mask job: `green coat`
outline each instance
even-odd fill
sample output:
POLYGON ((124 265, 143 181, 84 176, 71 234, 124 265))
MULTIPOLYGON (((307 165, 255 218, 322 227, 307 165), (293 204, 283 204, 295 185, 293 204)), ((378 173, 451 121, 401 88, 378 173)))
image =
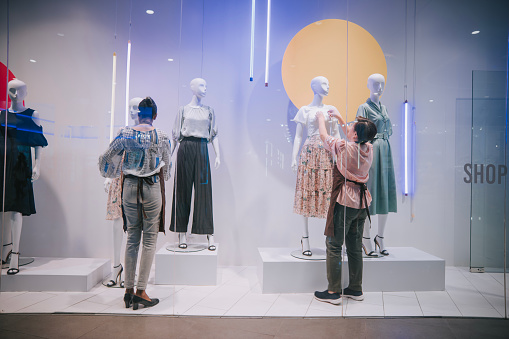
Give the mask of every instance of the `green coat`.
POLYGON ((373 103, 369 97, 366 102, 360 105, 357 112, 357 116, 365 117, 370 120, 376 125, 378 133, 372 142, 373 146, 373 161, 369 172, 368 189, 372 196, 372 202, 370 206, 370 215, 381 214, 387 214, 390 212, 397 212, 397 208, 396 185, 392 155, 389 138, 392 134, 392 125, 385 106, 381 104, 379 106, 373 103))

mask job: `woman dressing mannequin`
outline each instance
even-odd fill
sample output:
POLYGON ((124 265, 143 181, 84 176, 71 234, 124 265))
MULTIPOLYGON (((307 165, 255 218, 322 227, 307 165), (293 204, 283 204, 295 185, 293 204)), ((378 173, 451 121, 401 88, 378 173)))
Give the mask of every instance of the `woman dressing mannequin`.
MULTIPOLYGON (((8 94, 11 100, 11 106, 8 112, 2 110, 0 118, 2 141, 0 166, 4 168, 4 151, 6 154, 5 172, 6 176, 5 185, 5 219, 6 223, 3 227, 3 235, 2 264, 6 263, 10 255, 10 263, 7 275, 13 275, 19 272, 19 253, 22 224, 22 216, 28 216, 36 213, 32 182, 40 177, 41 148, 47 146, 47 141, 44 136, 37 111, 25 107, 23 101, 27 94, 27 88, 25 83, 17 79, 13 79, 8 84, 8 94), (5 113, 8 119, 7 136, 5 132, 5 113), (32 165, 31 148, 34 148, 35 160, 32 165), (7 148, 4 150, 5 138, 7 138, 7 148)), ((0 190, 4 181, 1 177, 0 190)))
POLYGON ((213 238, 214 229, 213 221, 211 175, 207 145, 211 142, 216 155, 215 164, 216 170, 220 165, 220 159, 219 140, 217 136, 218 131, 214 111, 211 107, 202 104, 202 100, 206 94, 206 80, 199 78, 195 78, 189 83, 193 96, 189 104, 179 108, 173 131, 172 155, 178 143, 177 162, 173 194, 172 213, 170 230, 178 233, 179 248, 183 249, 187 248, 186 234, 188 226, 191 203, 192 190, 194 185, 194 208, 191 234, 207 234, 208 249, 212 251, 216 249, 213 238))
POLYGON ((334 123, 326 112, 332 109, 336 110, 334 106, 323 104, 323 97, 329 94, 329 84, 328 79, 322 76, 317 76, 310 82, 314 95, 313 101, 307 106, 301 107, 293 120, 297 123, 292 155, 292 170, 297 172, 297 178, 294 205, 294 213, 303 215, 303 235, 301 240, 302 254, 306 256, 312 256, 309 240, 308 217, 326 218, 330 202, 332 183, 332 173, 333 159, 330 152, 326 150, 320 138, 318 124, 316 117, 317 113, 324 115, 326 127, 333 137, 340 138, 338 124, 334 123), (299 163, 296 162, 302 140, 304 128, 307 128, 307 138, 300 153, 299 163))
MULTIPOLYGON (((105 179, 104 186, 105 191, 108 195, 106 220, 112 220, 113 234, 113 267, 111 279, 103 283, 106 287, 112 287, 118 285, 123 288, 124 282, 122 278, 123 268, 120 260, 121 254, 121 249, 123 238, 123 223, 121 205, 121 184, 124 176, 121 173, 121 177, 112 179, 110 178, 105 179)), ((137 97, 130 100, 129 103, 130 116, 133 122, 133 126, 138 125, 139 121, 138 112, 139 114, 138 105, 144 99, 137 97)))
MULTIPOLYGON (((380 103, 380 98, 384 90, 385 84, 385 78, 380 74, 373 74, 369 76, 367 86, 370 91, 370 98, 358 108, 357 116, 365 117, 375 123, 378 132, 372 142, 373 146, 373 161, 369 173, 369 180, 367 185, 373 199, 370 208, 370 212, 371 216, 378 214, 378 229, 377 234, 374 239, 374 245, 376 251, 377 247, 381 255, 389 255, 384 243, 384 234, 389 212, 397 212, 397 203, 395 178, 392 155, 389 138, 392 134, 392 125, 385 106, 380 103)), ((363 242, 363 247, 366 255, 372 257, 376 257, 377 255, 372 246, 370 239, 370 227, 364 227, 363 242)))

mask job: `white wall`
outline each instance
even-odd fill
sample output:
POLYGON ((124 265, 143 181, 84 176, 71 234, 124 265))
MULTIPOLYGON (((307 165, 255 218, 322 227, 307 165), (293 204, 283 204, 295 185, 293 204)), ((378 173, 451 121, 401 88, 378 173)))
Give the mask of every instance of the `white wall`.
MULTIPOLYGON (((284 0, 273 2, 270 71, 270 86, 264 88, 265 32, 265 3, 258 1, 254 82, 249 82, 250 1, 211 1, 193 0, 177 1, 133 2, 132 15, 128 1, 10 1, 9 20, 9 69, 30 88, 26 104, 40 111, 50 145, 45 149, 41 177, 35 184, 37 214, 24 219, 21 250, 25 256, 109 257, 111 253, 111 224, 104 220, 106 199, 97 167, 97 157, 108 145, 112 59, 113 51, 118 54, 116 116, 116 126, 122 126, 125 100, 125 72, 127 40, 132 41, 131 97, 152 95, 159 107, 158 127, 170 132, 178 107, 190 101, 189 80, 200 75, 209 82, 206 103, 214 108, 218 117, 222 162, 220 169, 212 171, 216 240, 221 244, 220 265, 254 265, 258 247, 298 247, 302 225, 301 217, 292 213, 295 175, 290 169, 291 145, 286 139, 295 129, 287 116, 292 108, 281 81, 281 62, 286 46, 298 31, 312 22, 329 18, 347 19, 365 28, 375 37, 386 55, 388 70, 387 88, 382 100, 388 108, 395 127, 391 140, 397 173, 400 179, 401 124, 400 107, 404 97, 405 51, 405 32, 408 37, 407 79, 409 99, 416 107, 416 190, 414 202, 415 218, 410 223, 410 200, 398 197, 398 214, 390 214, 386 236, 387 246, 414 246, 446 259, 448 265, 469 265, 469 191, 462 182, 462 165, 471 145, 462 143, 469 126, 457 119, 457 102, 471 97, 471 70, 505 70, 507 62, 507 5, 502 0, 483 5, 477 1, 418 1, 414 33, 413 3, 408 5, 408 25, 405 31, 405 1, 306 1, 284 0), (156 11, 151 17, 144 12, 149 8, 156 11), (476 29, 482 30, 476 37, 469 33, 476 29)), ((312 246, 323 246, 324 220, 311 220, 310 227, 312 246)), ((0 29, 0 46, 7 46, 6 9, 2 3, 2 25, 0 29)), ((166 236, 160 235, 159 246, 174 237, 168 230, 166 236)), ((169 208, 173 184, 172 179, 166 186, 169 208)), ((2 47, 0 62, 7 63, 6 48, 2 47)))

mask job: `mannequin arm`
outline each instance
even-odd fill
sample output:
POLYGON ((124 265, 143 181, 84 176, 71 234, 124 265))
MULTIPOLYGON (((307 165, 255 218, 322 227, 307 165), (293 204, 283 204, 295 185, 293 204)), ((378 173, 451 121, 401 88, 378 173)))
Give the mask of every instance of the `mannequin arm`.
POLYGON ((302 141, 303 127, 301 123, 297 123, 296 133, 295 136, 292 154, 292 161, 291 166, 293 171, 296 172, 298 167, 297 162, 297 158, 300 147, 302 141))
POLYGON ((39 178, 40 174, 41 153, 42 146, 36 146, 35 148, 34 146, 35 152, 34 151, 35 157, 35 159, 32 170, 32 180, 36 180, 39 178))
POLYGON ((219 142, 218 137, 215 137, 212 141, 213 148, 216 155, 215 164, 215 169, 218 169, 220 165, 220 157, 219 142))
POLYGON ((173 139, 170 146, 170 158, 172 157, 174 152, 177 147, 178 143, 178 140, 177 139, 173 139))

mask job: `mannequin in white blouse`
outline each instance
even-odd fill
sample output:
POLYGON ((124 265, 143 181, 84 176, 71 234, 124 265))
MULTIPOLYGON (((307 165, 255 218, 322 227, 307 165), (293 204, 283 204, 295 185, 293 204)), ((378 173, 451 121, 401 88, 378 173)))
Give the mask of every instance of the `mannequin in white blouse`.
MULTIPOLYGON (((311 88, 314 94, 313 101, 307 106, 302 107, 301 110, 304 109, 308 110, 314 114, 313 116, 309 116, 308 120, 316 120, 316 114, 320 112, 323 114, 327 125, 331 131, 328 132, 335 138, 340 138, 339 130, 336 119, 335 123, 331 124, 331 118, 327 112, 334 107, 323 103, 323 98, 329 94, 329 80, 321 75, 312 79, 311 84, 311 88)), ((292 154, 292 161, 291 166, 293 171, 297 173, 298 165, 297 160, 300 148, 303 138, 303 131, 306 126, 302 122, 297 122, 296 132, 294 142, 292 154)), ((301 241, 302 249, 302 254, 308 256, 312 256, 309 240, 308 219, 310 218, 303 216, 303 233, 301 241)), ((310 125, 308 123, 308 136, 315 133, 318 133, 318 126, 315 121, 316 127, 311 130, 309 129, 310 125)))
MULTIPOLYGON (((187 106, 194 107, 203 107, 202 100, 206 95, 207 88, 206 81, 201 78, 196 78, 190 81, 190 88, 193 94, 193 96, 190 102, 187 106)), ((214 165, 215 169, 219 168, 221 162, 220 157, 219 140, 217 136, 211 140, 211 142, 216 156, 214 165)), ((187 248, 187 240, 185 232, 178 232, 178 240, 180 248, 187 248)), ((207 234, 208 248, 211 250, 215 249, 213 234, 207 234)), ((171 155, 175 151, 178 141, 171 144, 171 155)))
MULTIPOLYGON (((122 278, 116 279, 120 275, 120 271, 123 269, 121 265, 121 250, 123 239, 123 221, 122 217, 112 220, 113 238, 113 271, 111 277, 113 278, 107 282, 105 286, 112 287, 117 285, 117 280, 120 284, 120 287, 124 287, 122 285, 122 278)), ((139 97, 135 97, 129 101, 129 111, 133 126, 138 125, 139 121, 138 113, 139 113, 138 105, 144 99, 139 97)), ((104 182, 104 189, 106 193, 108 193, 112 182, 112 180, 120 180, 116 179, 106 178, 104 182)))
MULTIPOLYGON (((11 275, 19 272, 19 253, 22 225, 23 218, 22 213, 18 212, 10 211, 5 213, 5 225, 3 225, 3 241, 2 262, 6 262, 10 254, 10 263, 8 273, 11 275), (11 250, 7 251, 10 244, 11 250)), ((11 101, 11 106, 8 111, 15 113, 23 112, 27 109, 24 105, 24 100, 28 93, 26 84, 22 81, 17 79, 14 79, 8 82, 8 94, 11 101)), ((38 146, 34 148, 35 161, 32 168, 32 180, 37 180, 40 175, 41 151, 42 147, 38 146)), ((32 118, 36 125, 40 126, 39 113, 34 111, 32 118)), ((0 211, 0 222, 2 216, 0 211)))

